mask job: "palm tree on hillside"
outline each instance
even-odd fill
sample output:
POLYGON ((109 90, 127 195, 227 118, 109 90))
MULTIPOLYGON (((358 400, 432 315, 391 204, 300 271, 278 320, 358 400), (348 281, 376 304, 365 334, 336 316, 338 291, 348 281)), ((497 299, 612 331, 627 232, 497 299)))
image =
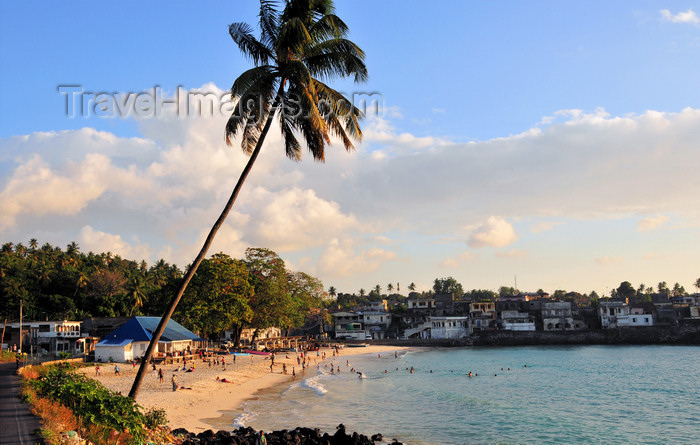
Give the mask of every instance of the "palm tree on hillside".
POLYGON ((333 0, 285 0, 281 12, 277 8, 277 1, 261 0, 259 17, 260 39, 254 37, 252 27, 245 23, 235 23, 229 26, 229 34, 245 56, 251 60, 254 67, 242 73, 235 81, 231 89, 234 110, 225 127, 226 142, 231 146, 233 138, 239 137, 243 151, 250 157, 224 209, 212 228, 202 248, 183 278, 177 291, 153 335, 129 395, 135 398, 147 369, 147 365, 162 333, 194 273, 205 256, 216 234, 228 215, 259 153, 274 118, 278 120, 283 137, 286 155, 293 160, 301 160, 302 147, 298 137, 302 138, 316 161, 325 160, 325 146, 331 143, 331 136, 339 139, 347 150, 353 149, 353 140, 360 140, 362 135, 359 124, 362 114, 349 100, 323 82, 340 77, 352 77, 355 82, 365 81, 368 76, 364 61, 364 52, 348 38, 348 27, 334 12, 333 0))

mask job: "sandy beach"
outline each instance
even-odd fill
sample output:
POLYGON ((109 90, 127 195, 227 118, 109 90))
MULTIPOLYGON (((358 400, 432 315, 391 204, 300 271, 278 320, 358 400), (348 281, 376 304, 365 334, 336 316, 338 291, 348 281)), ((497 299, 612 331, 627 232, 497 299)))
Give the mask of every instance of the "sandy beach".
MULTIPOLYGON (((271 373, 270 367, 271 361, 269 357, 260 355, 238 356, 234 365, 232 356, 226 356, 226 366, 209 364, 200 360, 195 360, 195 372, 185 372, 179 364, 163 365, 164 381, 160 384, 157 373, 149 373, 145 378, 137 398, 137 403, 145 408, 164 408, 167 414, 169 428, 183 428, 196 433, 209 429, 226 429, 220 420, 222 413, 239 408, 243 402, 252 398, 259 391, 316 374, 316 364, 323 363, 322 356, 317 359, 315 351, 310 353, 311 363, 310 367, 303 376, 301 366, 297 364, 297 352, 275 354, 275 365, 271 373), (171 380, 174 374, 178 385, 189 389, 173 391, 171 380), (287 375, 282 373, 283 363, 287 366, 287 375), (217 377, 232 382, 228 383, 217 381, 217 377), (297 377, 292 376, 293 368, 297 377)), ((82 372, 91 377, 96 379, 110 389, 128 394, 138 369, 129 364, 118 364, 121 375, 115 375, 114 364, 100 364, 101 375, 96 375, 94 367, 84 368, 82 372)), ((358 348, 340 348, 340 358, 363 354, 391 354, 408 348, 396 346, 369 346, 358 348)), ((326 353, 326 362, 333 360, 333 349, 324 348, 319 352, 326 353)), ((352 361, 349 357, 347 361, 352 365, 352 361)), ((292 428, 300 425, 289 425, 292 428)), ((234 428, 229 424, 228 429, 234 428)))

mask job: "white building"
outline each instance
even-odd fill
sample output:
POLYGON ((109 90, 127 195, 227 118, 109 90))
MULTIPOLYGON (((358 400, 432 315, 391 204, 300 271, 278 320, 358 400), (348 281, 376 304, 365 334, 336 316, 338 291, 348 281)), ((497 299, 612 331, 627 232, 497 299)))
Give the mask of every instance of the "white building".
POLYGON ((619 317, 623 317, 630 315, 630 309, 628 304, 622 301, 600 301, 598 310, 601 321, 602 328, 614 328, 618 326, 617 322, 619 317))
MULTIPOLYGON (((25 334, 23 337, 23 349, 27 351, 29 347, 34 348, 34 353, 46 355, 47 354, 58 354, 62 352, 69 352, 72 354, 78 354, 84 352, 83 345, 81 339, 86 336, 81 333, 82 321, 64 321, 36 321, 22 322, 22 330, 25 334), (28 330, 29 335, 26 334, 28 330)), ((9 332, 15 331, 19 334, 20 322, 8 324, 9 332)), ((5 339, 10 347, 10 343, 19 343, 19 336, 14 340, 14 335, 6 335, 5 339)))
POLYGON ((534 321, 527 312, 522 312, 515 310, 505 310, 501 312, 501 318, 499 321, 500 328, 504 330, 521 331, 535 331, 536 327, 534 321))
POLYGON ((653 318, 651 314, 630 314, 628 315, 620 315, 616 316, 616 322, 618 327, 648 326, 653 326, 653 318))
POLYGON ((469 324, 469 317, 452 317, 447 316, 443 317, 430 317, 430 338, 435 339, 456 339, 468 337, 470 333, 469 324))
MULTIPOLYGON (((128 362, 143 356, 160 321, 160 317, 133 317, 117 329, 102 339, 95 347, 95 362, 105 362, 111 360, 117 362, 128 362)), ((195 350, 206 345, 206 340, 199 337, 171 319, 169 320, 159 341, 157 350, 153 357, 162 356, 189 349, 195 350)))

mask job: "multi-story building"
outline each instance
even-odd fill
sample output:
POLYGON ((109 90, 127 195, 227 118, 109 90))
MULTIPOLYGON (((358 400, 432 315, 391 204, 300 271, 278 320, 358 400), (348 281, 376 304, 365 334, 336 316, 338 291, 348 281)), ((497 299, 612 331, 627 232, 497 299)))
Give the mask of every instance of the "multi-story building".
POLYGON ((556 301, 552 302, 541 303, 541 314, 543 330, 547 331, 558 330, 573 330, 576 328, 572 314, 570 302, 565 302, 556 301))
POLYGON ((64 321, 28 321, 22 322, 22 331, 20 334, 20 322, 8 324, 8 333, 6 333, 6 344, 11 348, 15 344, 19 347, 21 334, 22 338, 22 348, 24 352, 42 354, 46 355, 51 354, 55 355, 65 351, 74 354, 84 352, 84 345, 81 339, 87 336, 82 334, 81 329, 82 321, 64 321))
POLYGON ((630 311, 629 305, 623 301, 613 300, 615 301, 599 301, 599 312, 602 328, 614 328, 618 326, 617 321, 619 317, 623 317, 629 315, 630 311))
POLYGON ((469 322, 469 318, 465 316, 457 317, 452 317, 447 316, 443 317, 431 317, 430 322, 430 339, 456 339, 468 337, 470 333, 469 322))

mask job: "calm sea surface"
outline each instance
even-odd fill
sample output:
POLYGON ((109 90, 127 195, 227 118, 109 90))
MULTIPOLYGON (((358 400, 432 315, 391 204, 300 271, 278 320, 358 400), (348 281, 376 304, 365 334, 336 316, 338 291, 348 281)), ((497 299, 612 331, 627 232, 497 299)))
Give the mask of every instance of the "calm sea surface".
POLYGON ((580 443, 627 444, 633 443, 700 444, 700 348, 677 346, 573 346, 569 347, 536 347, 440 349, 409 351, 396 358, 391 354, 338 357, 327 362, 340 365, 341 373, 332 375, 329 368, 312 368, 290 386, 261 394, 259 399, 247 402, 243 410, 232 414, 232 423, 267 430, 289 429, 298 426, 317 427, 332 434, 339 423, 345 424, 348 432, 356 431, 368 435, 382 433, 387 441, 396 438, 407 444, 465 444, 498 443, 507 444, 580 443), (351 367, 363 372, 365 379, 350 371, 351 367), (475 375, 470 379, 466 374, 470 371, 475 375))

